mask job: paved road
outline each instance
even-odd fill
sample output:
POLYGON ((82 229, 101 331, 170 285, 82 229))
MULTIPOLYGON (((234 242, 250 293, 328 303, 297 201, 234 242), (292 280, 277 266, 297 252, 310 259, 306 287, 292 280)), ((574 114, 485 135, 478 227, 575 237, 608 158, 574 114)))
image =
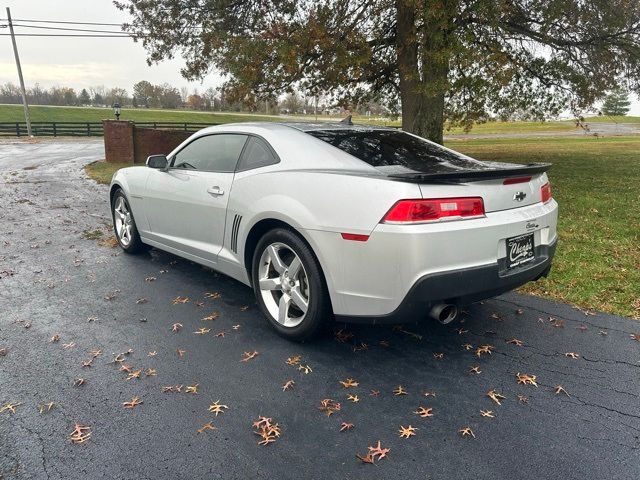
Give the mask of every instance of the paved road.
POLYGON ((274 335, 256 310, 250 290, 235 281, 156 250, 140 256, 129 256, 83 236, 83 231, 109 228, 106 189, 85 178, 81 166, 103 154, 100 141, 0 143, 0 347, 8 352, 0 358, 0 405, 19 403, 14 412, 0 412, 0 478, 38 479, 105 478, 112 479, 211 478, 325 479, 329 478, 636 479, 640 477, 640 343, 630 337, 640 331, 638 322, 605 314, 589 315, 568 306, 513 293, 471 307, 459 323, 445 327, 430 322, 395 330, 390 327, 346 327, 352 338, 328 334, 313 344, 292 344, 274 335), (262 414, 281 424, 281 437, 269 446, 258 446, 251 424, 262 414), (363 464, 354 456, 379 442, 391 451, 375 465, 363 464), (72 444, 69 437, 76 423, 91 427, 91 437, 83 444, 72 444), (114 359, 120 351, 133 372, 142 368, 141 378, 129 380, 114 359), (328 417, 317 407, 327 397, 341 403, 341 410, 328 417), (285 362, 297 354, 313 370, 306 374, 285 362), (517 374, 536 375, 538 387, 516 383, 517 374), (417 427, 416 435, 405 440, 397 435, 400 425, 417 427), (217 416, 207 409, 216 400, 229 407, 217 416), (491 389, 505 396, 499 406, 485 395, 491 389), (144 403, 128 411, 122 404, 139 396, 144 403), (420 407, 432 408, 433 417, 422 418, 413 413, 420 407), (494 345, 492 354, 475 356, 479 345, 494 345), (360 385, 347 390, 338 381, 353 377, 360 385), (162 392, 163 386, 183 384, 182 392, 162 392), (240 362, 245 352, 260 352, 252 361, 240 362), (458 430, 469 426, 476 437, 462 437, 458 430), (353 429, 340 433, 341 422, 354 423, 353 429), (37 407, 51 402, 54 408, 41 414, 37 407), (294 388, 283 392, 281 384, 294 379, 294 388), (94 349, 103 352, 84 368, 94 349), (184 393, 186 386, 197 385, 197 394, 184 393), (177 296, 188 298, 188 303, 172 304, 177 296), (197 431, 210 421, 217 429, 197 431), (220 313, 214 321, 201 320, 214 312, 220 313), (204 335, 193 334, 201 327, 212 329, 204 335), (184 325, 178 333, 171 332, 175 322, 184 325), (392 393, 401 384, 408 395, 392 393), (348 401, 347 394, 358 395, 359 403, 348 401), (560 384, 569 395, 553 393, 560 384), (85 385, 73 387, 77 378, 85 378, 85 385), (482 410, 492 410, 493 418, 480 415, 482 410), (479 366, 480 374, 469 373, 470 366, 479 366), (157 375, 144 374, 151 367, 157 375))

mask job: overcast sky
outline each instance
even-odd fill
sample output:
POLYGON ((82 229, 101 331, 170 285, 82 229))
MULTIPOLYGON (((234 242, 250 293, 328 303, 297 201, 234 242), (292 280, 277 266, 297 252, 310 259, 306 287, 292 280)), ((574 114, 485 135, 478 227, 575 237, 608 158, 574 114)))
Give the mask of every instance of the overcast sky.
MULTIPOLYGON (((79 89, 95 85, 124 87, 131 94, 133 84, 141 80, 147 80, 155 84, 167 82, 179 88, 185 86, 191 90, 196 87, 201 91, 211 86, 220 86, 220 77, 213 72, 201 83, 189 83, 181 77, 179 71, 183 64, 179 58, 149 67, 146 63, 146 53, 141 45, 127 38, 87 38, 17 37, 23 72, 28 87, 38 83, 47 88, 55 85, 68 86, 79 89)), ((70 21, 110 23, 121 23, 127 20, 127 15, 116 8, 110 0, 0 0, 0 18, 6 18, 5 7, 10 7, 14 23, 18 23, 15 19, 70 21)), ((18 82, 10 37, 0 35, 0 83, 18 82)), ((634 97, 630 115, 640 115, 640 103, 634 97)), ((16 28, 16 32, 46 32, 46 30, 16 28)), ((89 27, 67 25, 71 27, 119 30, 117 27, 89 27)), ((0 33, 8 33, 6 29, 0 29, 0 33)))
MULTIPOLYGON (((147 80, 153 83, 169 83, 177 87, 187 86, 191 89, 196 87, 201 91, 211 86, 217 86, 221 83, 219 77, 214 74, 208 76, 203 83, 189 83, 181 77, 179 71, 183 64, 179 58, 149 67, 146 63, 146 53, 141 45, 127 38, 16 37, 25 80, 27 87, 39 82, 44 88, 56 85, 70 86, 79 89, 92 85, 119 86, 125 88, 131 93, 133 84, 141 80, 147 80)), ((6 18, 5 6, 10 8, 14 23, 19 23, 15 19, 119 23, 127 20, 127 15, 116 8, 110 0, 0 0, 0 18, 6 18)), ((0 36, 0 83, 18 81, 10 37, 0 36)), ((119 27, 108 27, 65 25, 74 28, 119 30, 119 27)), ((15 27, 16 33, 47 33, 46 30, 28 29, 15 27)), ((8 29, 0 29, 0 33, 8 33, 8 29)))

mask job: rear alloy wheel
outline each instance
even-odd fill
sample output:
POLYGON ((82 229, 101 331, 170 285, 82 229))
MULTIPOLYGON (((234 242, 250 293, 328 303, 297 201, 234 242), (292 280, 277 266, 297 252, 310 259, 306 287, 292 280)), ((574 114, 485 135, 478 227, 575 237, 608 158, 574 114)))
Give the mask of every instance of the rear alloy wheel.
POLYGON ((138 233, 133 215, 127 199, 121 189, 117 190, 113 197, 112 206, 112 211, 114 230, 118 242, 123 250, 128 253, 136 253, 143 250, 144 246, 138 233))
POLYGON ((306 243, 290 230, 276 229, 267 233, 260 241, 255 252, 252 273, 254 289, 259 306, 270 322, 281 335, 287 338, 300 341, 311 337, 319 331, 326 318, 331 314, 326 287, 318 262, 306 243))

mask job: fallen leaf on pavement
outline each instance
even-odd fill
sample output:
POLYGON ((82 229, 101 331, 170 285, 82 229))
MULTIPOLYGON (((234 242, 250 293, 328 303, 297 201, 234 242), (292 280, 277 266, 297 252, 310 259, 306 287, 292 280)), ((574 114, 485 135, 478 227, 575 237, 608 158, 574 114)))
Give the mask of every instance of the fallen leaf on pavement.
POLYGON ((524 374, 517 373, 516 375, 517 383, 520 384, 527 385, 531 385, 536 387, 538 386, 537 381, 537 377, 536 375, 532 375, 524 374))
POLYGON ((501 405, 500 399, 501 400, 507 398, 494 390, 490 390, 486 395, 496 403, 496 404, 501 405))
POLYGON ((354 424, 345 422, 343 422, 341 423, 340 432, 343 432, 354 428, 354 424))
POLYGON ((292 380, 287 380, 282 386, 282 391, 286 391, 292 388, 295 384, 296 383, 292 380))
POLYGON ((229 408, 227 407, 229 406, 220 404, 218 400, 212 404, 208 407, 208 411, 215 414, 216 416, 220 413, 221 413, 225 412, 223 411, 229 408))
POLYGON ((356 387, 360 384, 358 382, 351 378, 347 378, 347 379, 343 381, 339 381, 340 384, 345 388, 351 388, 356 387))
POLYGON ((23 404, 21 402, 17 403, 8 402, 0 408, 0 413, 7 411, 13 414, 16 413, 16 407, 17 407, 23 404))
POLYGON ((297 355, 296 356, 290 357, 287 358, 286 363, 287 365, 291 365, 291 366, 300 364, 301 356, 297 355))
POLYGON ((399 385, 393 390, 394 395, 396 396, 407 395, 408 392, 405 390, 403 386, 399 385))
POLYGON ((432 414, 433 408, 421 407, 419 407, 417 411, 413 412, 414 413, 424 418, 426 418, 434 416, 433 412, 432 414))
POLYGON ((328 417, 334 413, 341 410, 341 404, 331 399, 323 399, 320 403, 319 409, 324 412, 325 412, 328 417))
POLYGON ((214 430, 217 428, 210 422, 205 424, 201 427, 202 428, 197 429, 197 433, 202 433, 206 430, 214 430))
POLYGON ((277 423, 272 423, 272 419, 266 417, 260 416, 258 420, 253 423, 254 433, 262 438, 257 444, 265 446, 270 443, 275 442, 281 433, 281 429, 277 423))
POLYGON ((199 384, 193 384, 195 385, 187 386, 185 389, 185 393, 196 394, 198 394, 198 388, 199 384))
POLYGON ((375 447, 368 446, 369 453, 375 460, 379 460, 385 457, 390 452, 390 448, 385 448, 381 447, 381 443, 379 440, 377 444, 375 447))
POLYGON ((354 337, 353 333, 350 332, 343 329, 339 329, 339 330, 334 331, 334 339, 340 343, 345 343, 352 339, 354 337))
POLYGON ((466 426, 468 427, 464 427, 458 431, 460 433, 462 437, 469 436, 475 438, 475 435, 473 431, 470 427, 466 426))
POLYGON ((558 385, 554 387, 554 393, 556 394, 560 394, 562 393, 568 396, 570 395, 568 393, 562 385, 558 385))
POLYGON ((241 362, 247 362, 253 359, 260 354, 259 353, 258 351, 254 351, 252 352, 245 352, 243 353, 243 357, 241 360, 241 362))
POLYGON ((483 354, 486 354, 490 355, 493 353, 491 352, 495 350, 495 347, 487 344, 488 345, 482 345, 477 348, 475 352, 476 356, 480 358, 483 354))
POLYGON ((409 425, 408 427, 400 426, 400 428, 398 431, 398 433, 401 438, 405 438, 407 439, 415 435, 416 428, 409 425))
POLYGON ((123 402, 123 405, 125 409, 132 409, 139 405, 143 403, 137 396, 134 396, 131 401, 127 402, 123 402))
POLYGON ((70 440, 71 438, 72 443, 83 443, 88 440, 91 436, 91 431, 89 426, 85 426, 80 424, 75 424, 74 429, 70 435, 70 440))
POLYGON ((38 408, 40 414, 51 411, 55 405, 53 402, 49 402, 51 403, 43 404, 39 405, 38 408))

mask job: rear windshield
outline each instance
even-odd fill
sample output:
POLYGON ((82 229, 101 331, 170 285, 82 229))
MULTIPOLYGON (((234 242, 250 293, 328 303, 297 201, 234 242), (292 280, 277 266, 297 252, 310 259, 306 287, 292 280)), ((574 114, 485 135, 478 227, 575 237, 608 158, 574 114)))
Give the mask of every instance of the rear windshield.
POLYGON ((413 136, 401 131, 381 130, 364 130, 347 129, 343 130, 325 130, 307 131, 310 135, 314 136, 388 174, 419 173, 438 173, 459 170, 482 170, 491 168, 489 165, 443 147, 435 143, 413 136))

